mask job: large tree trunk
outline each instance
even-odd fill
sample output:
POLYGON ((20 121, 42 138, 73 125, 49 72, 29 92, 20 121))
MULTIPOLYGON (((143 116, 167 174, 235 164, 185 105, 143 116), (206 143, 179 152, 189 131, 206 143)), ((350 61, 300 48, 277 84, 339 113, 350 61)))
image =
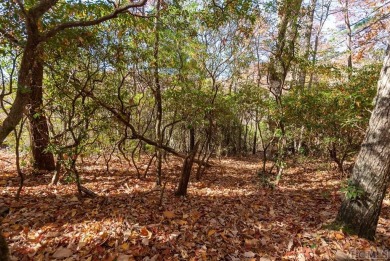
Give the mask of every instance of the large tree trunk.
POLYGON ((362 196, 356 199, 345 199, 340 208, 336 221, 344 225, 362 237, 369 239, 374 238, 383 199, 387 188, 390 171, 390 162, 388 157, 390 154, 390 122, 389 118, 390 112, 390 81, 389 83, 390 71, 389 69, 390 63, 389 47, 388 49, 378 84, 378 90, 375 107, 370 118, 369 126, 354 167, 351 180, 356 188, 361 188, 364 192, 362 196))
POLYGON ((3 122, 0 128, 0 143, 4 141, 9 134, 18 124, 26 111, 26 107, 30 108, 27 113, 29 117, 31 129, 32 150, 33 154, 35 168, 43 170, 50 170, 54 169, 54 159, 52 154, 44 152, 49 142, 48 127, 46 119, 42 111, 43 103, 42 96, 43 64, 40 59, 39 42, 36 37, 30 36, 27 40, 18 75, 18 85, 15 100, 6 118, 3 122))
POLYGON ((52 153, 45 151, 49 144, 49 133, 47 121, 46 117, 43 110, 43 63, 39 57, 36 57, 36 65, 32 73, 31 78, 31 91, 29 109, 28 116, 30 124, 31 146, 32 153, 33 157, 33 168, 40 170, 55 170, 55 165, 54 158, 52 153))

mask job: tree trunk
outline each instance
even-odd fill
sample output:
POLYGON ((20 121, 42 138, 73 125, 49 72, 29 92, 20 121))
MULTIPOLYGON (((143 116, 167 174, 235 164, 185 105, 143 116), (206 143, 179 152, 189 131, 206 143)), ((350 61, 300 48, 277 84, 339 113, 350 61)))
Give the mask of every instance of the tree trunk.
POLYGON ((0 128, 0 143, 2 143, 6 138, 16 127, 19 123, 22 118, 29 100, 30 95, 32 86, 31 85, 31 81, 32 75, 38 66, 34 58, 37 54, 37 40, 31 39, 33 38, 28 36, 26 46, 24 50, 19 71, 18 74, 18 78, 16 96, 14 101, 7 116, 4 120, 0 128))
POLYGON ((190 136, 189 151, 193 151, 195 147, 195 129, 192 125, 190 128, 190 136))
POLYGON ((198 147, 198 142, 194 147, 194 148, 190 153, 190 154, 186 156, 184 160, 183 165, 180 181, 176 192, 175 193, 176 196, 184 196, 187 194, 187 190, 190 177, 194 160, 198 147))
POLYGON ((11 260, 9 258, 9 252, 7 243, 3 235, 0 232, 0 260, 5 261, 11 260))
POLYGON ((54 158, 53 154, 45 151, 49 144, 49 133, 47 121, 46 117, 43 110, 43 64, 42 60, 38 57, 36 57, 35 67, 32 73, 31 78, 31 88, 29 109, 28 116, 30 124, 31 145, 31 149, 33 157, 33 165, 34 169, 43 170, 48 170, 50 171, 55 169, 55 165, 54 158))
POLYGON ((15 129, 15 128, 22 118, 27 106, 29 107, 28 115, 29 117, 31 133, 31 144, 34 163, 34 168, 42 170, 53 170, 55 166, 52 153, 45 153, 44 150, 46 149, 49 142, 48 127, 46 119, 42 111, 43 103, 42 96, 43 64, 40 59, 39 42, 33 39, 33 37, 29 37, 25 48, 18 76, 18 88, 16 94, 15 100, 7 117, 0 128, 0 142, 3 142, 10 132, 15 129))
POLYGON ((390 65, 390 57, 389 53, 390 49, 388 47, 378 86, 378 91, 375 102, 375 106, 370 119, 369 126, 354 167, 351 181, 356 188, 360 188, 364 191, 362 195, 356 199, 345 199, 340 208, 336 221, 350 229, 362 237, 369 239, 373 239, 375 234, 383 199, 384 198, 390 174, 390 162, 388 158, 390 154, 390 123, 389 119, 390 111, 390 81, 389 83, 390 72, 388 69, 390 65))
POLYGON ((61 152, 59 152, 56 163, 55 170, 54 174, 52 178, 51 185, 57 185, 60 177, 61 171, 63 160, 63 153, 61 152))
POLYGON ((258 121, 258 112, 256 109, 255 124, 255 130, 253 140, 252 154, 255 155, 257 150, 257 131, 258 123, 257 125, 258 121))
POLYGON ((156 109, 156 122, 155 129, 158 147, 156 149, 157 176, 156 183, 158 186, 162 185, 162 152, 161 147, 163 143, 162 120, 162 104, 161 87, 159 75, 159 60, 158 62, 159 54, 159 34, 160 12, 160 0, 157 0, 156 5, 156 14, 154 22, 154 34, 155 38, 153 54, 154 62, 153 60, 154 74, 154 89, 153 91, 155 99, 157 111, 156 109))
MULTIPOLYGON (((326 3, 322 2, 323 3, 321 7, 321 14, 319 18, 319 26, 318 26, 314 42, 314 47, 312 53, 311 65, 314 66, 316 65, 318 48, 319 46, 320 35, 322 31, 322 29, 329 15, 330 5, 331 7, 332 0, 327 0, 327 2, 326 3)), ((310 74, 308 88, 310 89, 313 83, 314 77, 314 75, 313 70, 310 74)))
MULTIPOLYGON (((353 64, 352 66, 352 51, 353 53, 352 46, 352 32, 350 20, 349 15, 349 0, 344 0, 344 5, 342 9, 343 9, 344 19, 345 25, 347 29, 347 58, 348 74, 349 80, 351 77, 353 64)), ((342 4, 343 4, 341 0, 340 2, 342 4)))
POLYGON ((308 61, 310 53, 311 42, 311 38, 313 27, 314 13, 316 5, 317 0, 311 0, 306 12, 307 12, 305 16, 304 35, 304 50, 303 57, 305 64, 301 65, 299 76, 299 81, 298 85, 303 89, 304 89, 306 78, 307 71, 306 66, 306 62, 308 61))

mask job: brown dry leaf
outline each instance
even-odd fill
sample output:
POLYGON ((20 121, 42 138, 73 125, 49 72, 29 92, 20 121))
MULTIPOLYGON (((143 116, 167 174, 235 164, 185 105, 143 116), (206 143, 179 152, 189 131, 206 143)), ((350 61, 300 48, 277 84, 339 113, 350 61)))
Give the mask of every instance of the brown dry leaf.
POLYGON ((175 213, 172 211, 164 211, 163 214, 164 217, 169 219, 173 219, 175 217, 175 213))
POLYGON ((72 202, 77 202, 80 200, 75 196, 74 196, 69 200, 72 202))
POLYGON ((273 217, 275 217, 275 212, 272 206, 271 205, 269 212, 269 214, 273 217))
POLYGON ((135 260, 133 257, 133 256, 128 255, 120 254, 117 258, 116 260, 119 261, 131 261, 135 260))
POLYGON ((140 233, 141 237, 145 237, 149 239, 151 238, 152 234, 153 233, 146 228, 147 227, 143 227, 140 229, 140 233))
POLYGON ((207 236, 209 237, 216 233, 216 230, 212 229, 208 231, 207 236))
POLYGON ((67 248, 65 248, 61 247, 57 249, 53 255, 53 258, 59 258, 57 259, 67 258, 73 255, 73 251, 67 248))
POLYGON ((120 247, 123 251, 127 251, 129 248, 129 244, 127 243, 123 243, 120 247))
POLYGON ((249 251, 247 252, 246 252, 242 255, 246 258, 254 258, 255 257, 255 253, 251 252, 253 251, 249 251))
POLYGON ((260 242, 259 241, 258 239, 245 239, 245 245, 249 247, 257 246, 256 245, 260 242))
POLYGON ((195 211, 191 212, 191 217, 193 222, 195 222, 201 217, 201 213, 198 211, 195 211))
POLYGON ((186 225, 187 223, 187 221, 183 220, 176 220, 175 222, 180 225, 186 225))
POLYGON ((335 237, 337 240, 341 240, 345 238, 345 236, 341 233, 335 233, 335 237))

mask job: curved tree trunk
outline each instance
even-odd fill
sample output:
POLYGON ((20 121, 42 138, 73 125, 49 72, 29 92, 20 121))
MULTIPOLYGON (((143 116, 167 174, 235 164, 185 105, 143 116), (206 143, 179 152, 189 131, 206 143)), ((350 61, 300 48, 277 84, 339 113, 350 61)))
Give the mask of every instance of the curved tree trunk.
POLYGON ((344 225, 362 237, 369 239, 373 239, 375 234, 383 199, 384 198, 390 174, 390 163, 389 159, 390 151, 390 81, 390 53, 389 55, 390 48, 388 48, 378 85, 378 92, 375 102, 375 106, 370 119, 369 126, 354 167, 351 180, 353 185, 364 190, 363 195, 356 199, 345 199, 341 206, 336 221, 344 225))
POLYGON ((0 127, 0 143, 2 143, 7 137, 16 127, 22 118, 24 114, 27 105, 29 101, 29 97, 31 92, 30 80, 32 76, 34 70, 37 66, 34 61, 34 57, 36 54, 36 49, 38 44, 34 40, 29 37, 27 40, 26 46, 22 58, 20 68, 18 74, 18 78, 16 96, 11 108, 7 116, 0 127))

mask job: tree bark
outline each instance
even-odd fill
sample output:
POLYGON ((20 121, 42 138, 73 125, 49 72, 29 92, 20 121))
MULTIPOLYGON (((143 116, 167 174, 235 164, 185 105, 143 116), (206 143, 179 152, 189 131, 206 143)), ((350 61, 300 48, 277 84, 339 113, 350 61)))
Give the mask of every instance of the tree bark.
MULTIPOLYGON (((347 66, 349 71, 348 72, 349 80, 351 77, 351 73, 353 65, 352 64, 352 51, 353 53, 352 46, 352 30, 349 15, 349 0, 344 0, 344 5, 342 8, 343 13, 344 15, 344 19, 345 25, 347 29, 347 66)), ((341 0, 340 3, 343 4, 341 0)))
POLYGON ((372 239, 374 238, 377 225, 390 174, 390 162, 388 158, 390 154, 390 121, 389 117, 390 113, 390 84, 389 80, 390 74, 390 62, 389 47, 388 47, 379 82, 377 95, 375 101, 375 106, 369 122, 369 126, 354 167, 351 179, 352 184, 364 191, 362 195, 356 199, 345 199, 340 208, 336 221, 350 229, 361 237, 372 239))
POLYGON ((310 53, 311 42, 311 38, 313 27, 314 13, 316 5, 317 0, 311 0, 310 4, 307 8, 307 13, 305 17, 306 19, 304 35, 304 50, 303 57, 305 64, 301 65, 299 76, 299 81, 298 86, 304 89, 306 80, 307 71, 306 66, 306 62, 308 62, 310 53))
POLYGON ((255 120, 255 125, 254 123, 255 130, 253 140, 252 154, 255 155, 257 150, 257 136, 258 120, 258 112, 256 109, 255 120))
POLYGON ((46 117, 44 113, 43 106, 43 62, 39 56, 38 56, 35 63, 36 65, 32 73, 31 78, 31 86, 30 101, 28 105, 29 108, 28 117, 30 124, 31 149, 33 157, 33 165, 34 169, 43 170, 48 170, 50 171, 55 169, 54 157, 52 153, 46 151, 50 141, 49 138, 49 131, 46 117))
POLYGON ((156 13, 154 23, 154 34, 155 38, 153 56, 154 62, 153 60, 154 74, 154 86, 153 93, 155 98, 156 108, 156 123, 155 128, 157 143, 159 145, 156 149, 157 176, 157 180, 156 181, 157 185, 162 185, 162 152, 161 147, 163 143, 162 120, 162 104, 161 87, 159 73, 159 34, 160 12, 160 4, 161 6, 160 0, 157 0, 156 7, 156 13))
POLYGON ((195 157, 198 147, 198 142, 194 147, 194 148, 190 153, 190 154, 186 156, 184 160, 183 165, 180 181, 176 192, 175 193, 176 196, 185 196, 187 193, 188 184, 189 182, 192 169, 192 167, 195 157))
POLYGON ((189 151, 193 151, 195 147, 195 128, 192 126, 191 125, 189 132, 190 130, 190 138, 189 147, 189 151))
POLYGON ((4 261, 8 261, 10 260, 9 256, 9 252, 8 245, 3 235, 0 232, 0 260, 4 261))

